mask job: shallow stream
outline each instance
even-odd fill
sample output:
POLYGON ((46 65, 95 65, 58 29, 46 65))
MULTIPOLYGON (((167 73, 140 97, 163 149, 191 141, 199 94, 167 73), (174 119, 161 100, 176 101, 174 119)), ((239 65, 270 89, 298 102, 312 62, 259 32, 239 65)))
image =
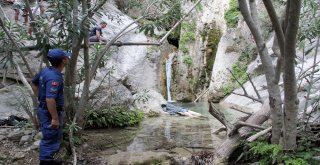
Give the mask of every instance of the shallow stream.
MULTIPOLYGON (((128 159, 125 162, 138 161, 143 159, 148 159, 145 157, 157 157, 149 152, 161 152, 174 153, 179 156, 189 156, 193 153, 204 150, 213 152, 221 143, 225 137, 225 131, 217 135, 212 133, 223 126, 223 125, 209 114, 207 103, 175 103, 175 104, 196 112, 200 113, 205 117, 199 118, 193 118, 178 116, 162 115, 161 117, 147 118, 137 127, 132 127, 118 130, 112 129, 92 130, 86 132, 87 145, 84 151, 86 155, 92 158, 94 157, 100 159, 99 163, 94 164, 103 164, 108 162, 108 164, 120 164, 120 160, 128 159), (131 157, 140 157, 137 160, 131 157)), ((229 111, 232 113, 225 113, 228 111, 224 111, 227 118, 231 120, 235 116, 237 116, 234 111, 229 111)))

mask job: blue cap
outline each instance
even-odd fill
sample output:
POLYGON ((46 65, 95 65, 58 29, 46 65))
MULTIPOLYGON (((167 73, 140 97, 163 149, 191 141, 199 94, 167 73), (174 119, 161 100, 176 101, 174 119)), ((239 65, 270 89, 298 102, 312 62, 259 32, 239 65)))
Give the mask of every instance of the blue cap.
POLYGON ((71 53, 65 52, 62 50, 58 48, 54 48, 54 49, 49 50, 47 57, 48 57, 49 61, 52 60, 58 60, 62 59, 66 57, 70 57, 71 55, 71 53))

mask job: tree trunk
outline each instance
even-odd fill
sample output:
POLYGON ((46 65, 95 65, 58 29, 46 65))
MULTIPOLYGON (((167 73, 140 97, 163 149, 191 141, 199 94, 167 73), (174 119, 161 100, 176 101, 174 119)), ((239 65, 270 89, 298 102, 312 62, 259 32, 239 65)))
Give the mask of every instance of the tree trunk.
MULTIPOLYGON (((79 126, 83 128, 84 128, 84 121, 85 123, 84 113, 87 107, 88 102, 89 98, 90 77, 90 67, 89 46, 88 30, 83 31, 84 41, 84 70, 85 78, 82 93, 78 108, 77 112, 76 113, 76 121, 77 121, 79 126)), ((82 0, 82 10, 83 14, 87 11, 88 7, 89 4, 85 1, 87 0, 82 0)))
POLYGON ((290 0, 289 14, 288 17, 288 25, 286 30, 285 37, 284 61, 284 69, 285 67, 284 74, 284 98, 285 102, 284 107, 284 122, 283 129, 284 133, 283 144, 284 150, 293 150, 296 148, 297 126, 297 121, 298 105, 299 103, 297 97, 297 91, 295 69, 296 43, 297 39, 296 37, 298 32, 299 24, 299 20, 301 4, 301 0, 290 0))
POLYGON ((277 144, 279 143, 281 133, 282 123, 282 115, 281 111, 282 109, 281 105, 282 105, 280 89, 278 85, 279 84, 273 81, 273 80, 275 76, 275 71, 270 57, 267 50, 265 42, 262 37, 261 29, 257 25, 253 20, 250 14, 246 0, 238 0, 239 4, 240 10, 253 36, 257 46, 262 63, 264 67, 264 72, 266 77, 268 89, 269 97, 269 102, 270 106, 272 123, 273 127, 272 128, 272 140, 271 138, 272 143, 277 144))
POLYGON ((75 104, 75 97, 76 77, 76 73, 77 65, 76 65, 79 53, 81 47, 82 37, 81 39, 79 32, 75 29, 79 29, 79 25, 78 16, 79 18, 78 10, 79 4, 78 0, 73 0, 73 14, 72 12, 73 20, 73 25, 72 44, 72 55, 68 65, 67 64, 65 75, 65 106, 67 118, 68 121, 72 121, 75 114, 75 109, 76 111, 75 104))

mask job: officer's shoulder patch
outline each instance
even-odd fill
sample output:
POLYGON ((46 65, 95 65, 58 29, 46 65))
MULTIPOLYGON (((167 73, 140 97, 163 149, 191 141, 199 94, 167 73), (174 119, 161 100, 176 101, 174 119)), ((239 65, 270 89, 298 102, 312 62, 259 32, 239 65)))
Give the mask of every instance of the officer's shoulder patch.
POLYGON ((56 88, 50 88, 50 91, 53 92, 57 92, 59 90, 56 88))
POLYGON ((57 82, 53 81, 51 84, 51 85, 56 86, 60 85, 59 84, 59 82, 57 82))

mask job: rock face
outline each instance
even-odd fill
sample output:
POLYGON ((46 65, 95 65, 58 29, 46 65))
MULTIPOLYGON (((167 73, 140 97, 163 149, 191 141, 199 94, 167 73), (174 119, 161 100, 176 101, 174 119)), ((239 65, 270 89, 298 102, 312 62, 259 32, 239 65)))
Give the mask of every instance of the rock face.
MULTIPOLYGON (((141 110, 148 111, 152 110, 159 111, 160 103, 165 101, 160 93, 161 93, 161 81, 163 73, 162 68, 163 66, 161 62, 167 55, 172 52, 173 47, 166 43, 159 47, 153 46, 132 46, 112 47, 104 59, 104 63, 98 70, 98 72, 95 78, 90 85, 90 90, 93 91, 99 86, 98 93, 95 97, 94 100, 98 101, 97 107, 112 105, 134 105, 135 107, 142 108, 141 110), (150 93, 145 93, 145 96, 151 96, 148 98, 149 104, 141 104, 141 102, 137 101, 137 96, 146 91, 150 91, 150 93), (105 79, 102 84, 100 84, 101 80, 105 77, 105 79), (105 76, 110 73, 110 76, 105 76)), ((108 3, 102 9, 109 12, 100 18, 95 18, 99 23, 102 19, 108 23, 108 27, 102 31, 109 40, 129 24, 133 22, 134 20, 120 11, 114 6, 118 3, 108 3), (111 16, 114 19, 110 19, 111 16)), ((121 42, 153 42, 153 39, 146 36, 144 34, 137 31, 129 31, 118 40, 121 42)), ((138 26, 135 23, 132 27, 138 26)), ((158 42, 155 39, 154 42, 158 42)))
POLYGON ((215 60, 213 65, 210 84, 209 89, 208 95, 208 99, 213 102, 219 102, 224 96, 223 92, 223 88, 230 80, 231 74, 228 69, 232 70, 232 67, 235 62, 237 62, 241 54, 239 50, 243 47, 248 46, 243 44, 238 40, 245 41, 252 41, 249 30, 247 26, 244 21, 239 21, 237 28, 229 29, 223 33, 222 37, 219 43, 217 51, 215 60))
MULTIPOLYGON (((179 51, 174 68, 175 72, 175 94, 172 96, 178 101, 193 101, 201 91, 209 86, 210 75, 212 64, 215 59, 216 48, 220 39, 221 33, 225 31, 226 27, 224 19, 224 12, 228 5, 228 1, 213 0, 215 1, 205 0, 201 2, 201 9, 193 11, 187 19, 182 23, 181 28, 179 51), (212 37, 209 36, 213 33, 212 37)), ((182 9, 182 13, 187 13, 194 4, 183 0, 181 3, 182 9)))
POLYGON ((222 87, 228 82, 231 75, 229 71, 226 69, 231 69, 232 66, 237 60, 240 56, 240 53, 235 50, 236 49, 231 49, 235 43, 233 40, 234 36, 235 38, 235 33, 231 31, 227 31, 222 37, 219 43, 218 49, 213 67, 211 78, 211 82, 209 88, 209 96, 211 96, 208 100, 215 102, 219 102, 220 99, 224 97, 222 90, 222 87))
MULTIPOLYGON (((296 74, 298 86, 299 116, 301 117, 305 108, 307 113, 311 113, 312 109, 314 105, 316 99, 314 98, 319 98, 320 95, 319 90, 320 84, 319 82, 315 82, 310 90, 310 94, 308 103, 306 103, 308 94, 308 90, 310 87, 310 77, 306 75, 306 79, 300 77, 304 77, 301 73, 305 74, 303 75, 311 73, 311 69, 314 64, 314 57, 315 53, 312 50, 312 55, 303 57, 300 51, 298 49, 297 56, 298 56, 297 61, 298 63, 296 69, 296 74)), ((261 104, 250 99, 246 97, 242 97, 234 94, 231 94, 222 101, 222 103, 226 103, 231 106, 235 105, 239 107, 243 108, 251 112, 255 112, 261 108, 261 104)), ((268 96, 266 80, 264 75, 260 75, 252 79, 253 83, 259 92, 260 96, 261 96, 262 100, 266 99, 268 96)), ((244 83, 244 87, 250 96, 257 98, 257 96, 252 86, 249 82, 244 83)), ((320 115, 320 112, 313 113, 311 116, 310 121, 317 119, 320 115)), ((282 76, 281 74, 279 83, 280 85, 280 90, 283 91, 283 83, 282 76)), ((243 89, 239 88, 233 91, 236 93, 243 94, 243 89)), ((320 53, 318 52, 317 56, 316 63, 320 62, 320 53)), ((317 64, 315 70, 320 69, 317 64)), ((267 43, 268 48, 272 47, 268 45, 267 43)), ((306 47, 311 46, 307 44, 306 47)), ((269 51, 270 55, 273 53, 269 51)), ((282 97, 284 97, 283 94, 282 92, 282 97)))

